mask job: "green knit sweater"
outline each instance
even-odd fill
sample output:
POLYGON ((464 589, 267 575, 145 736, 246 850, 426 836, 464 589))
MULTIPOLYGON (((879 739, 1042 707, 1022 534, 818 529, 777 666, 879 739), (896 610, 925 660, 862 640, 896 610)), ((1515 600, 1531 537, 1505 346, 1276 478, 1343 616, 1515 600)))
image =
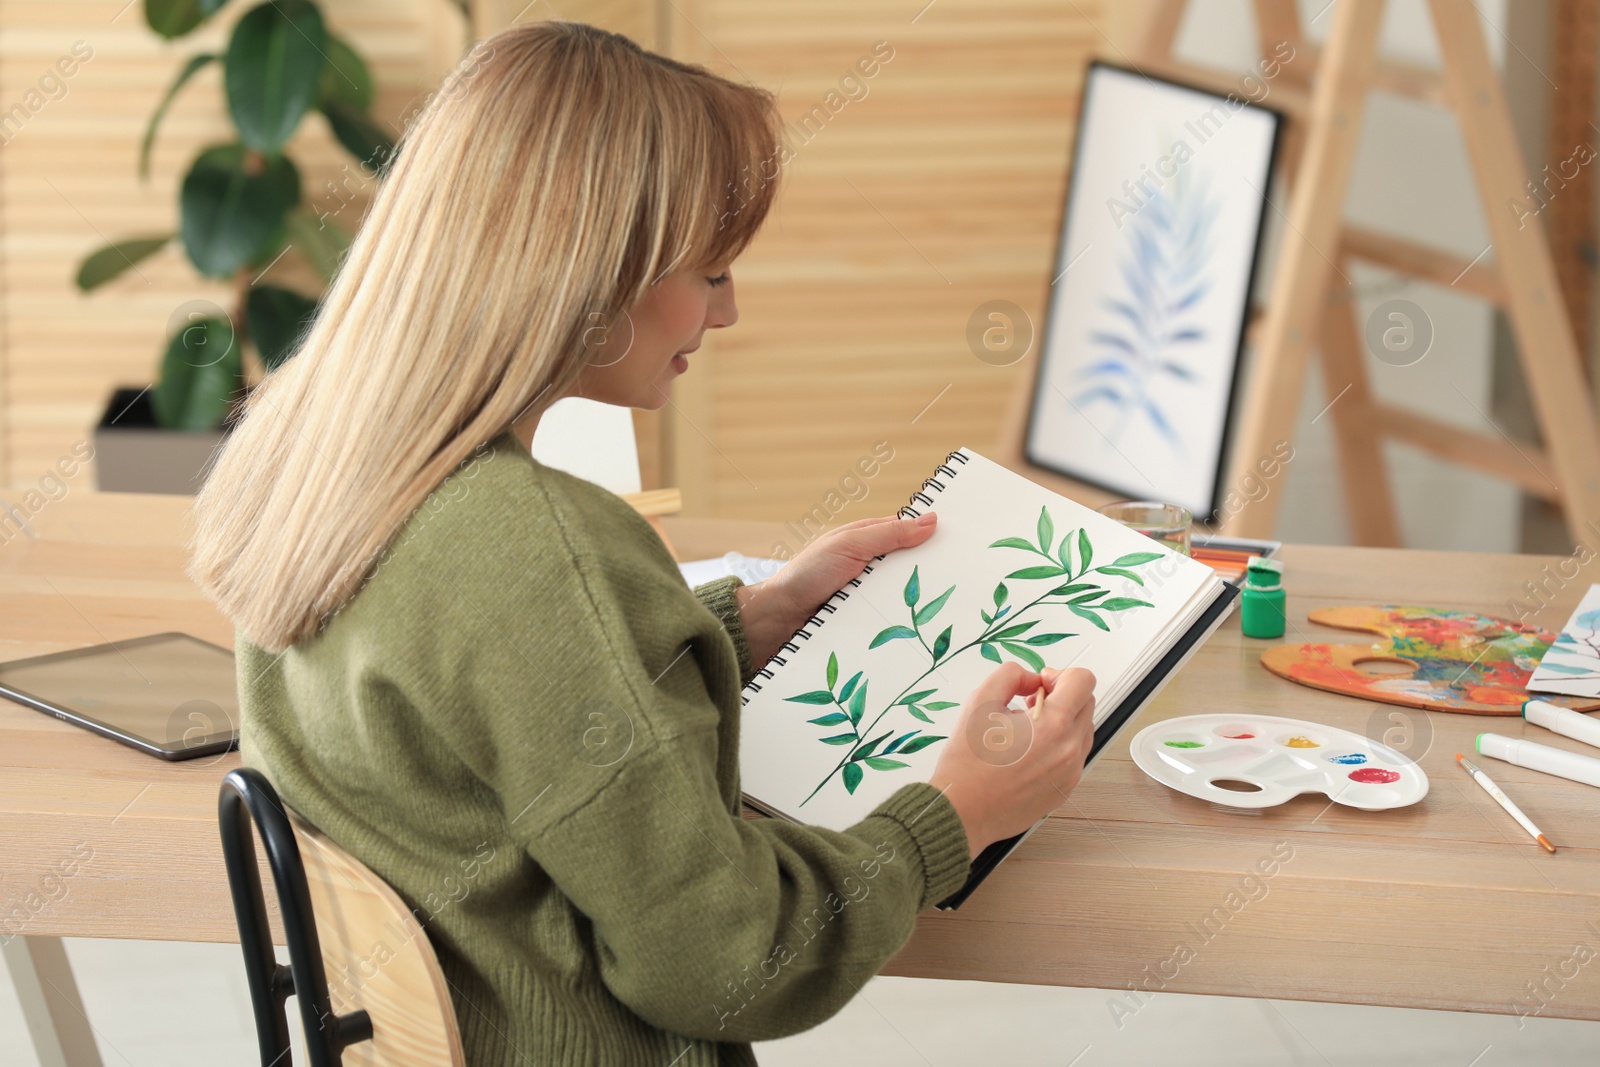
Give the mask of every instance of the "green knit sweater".
POLYGON ((275 657, 237 636, 243 762, 265 772, 285 801, 391 884, 419 918, 442 959, 470 1067, 571 1064, 680 1066, 754 1064, 749 1042, 796 1034, 832 1017, 911 937, 916 913, 960 887, 968 870, 969 845, 957 812, 936 787, 909 783, 846 832, 741 816, 738 751, 741 685, 753 674, 731 577, 689 589, 655 530, 623 500, 596 485, 539 463, 507 432, 450 475, 393 539, 369 580, 317 636, 275 657))

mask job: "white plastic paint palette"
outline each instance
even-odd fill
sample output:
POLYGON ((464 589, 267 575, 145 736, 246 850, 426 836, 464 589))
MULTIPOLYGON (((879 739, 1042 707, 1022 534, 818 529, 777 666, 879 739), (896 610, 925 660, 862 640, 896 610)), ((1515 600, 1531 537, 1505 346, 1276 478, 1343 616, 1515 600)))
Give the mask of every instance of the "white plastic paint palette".
POLYGON ((1420 767, 1393 749, 1353 732, 1306 721, 1266 716, 1213 714, 1183 717, 1154 723, 1135 735, 1129 748, 1134 762, 1153 779, 1181 792, 1221 805, 1251 809, 1275 806, 1303 793, 1322 793, 1341 804, 1369 811, 1409 806, 1427 794, 1429 782, 1420 767))

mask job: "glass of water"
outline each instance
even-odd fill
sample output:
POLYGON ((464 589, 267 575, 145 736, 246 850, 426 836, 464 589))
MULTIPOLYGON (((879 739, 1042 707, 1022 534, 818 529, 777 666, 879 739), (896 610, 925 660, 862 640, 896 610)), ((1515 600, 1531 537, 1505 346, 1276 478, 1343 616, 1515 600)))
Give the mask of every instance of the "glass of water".
POLYGON ((1190 530, 1192 522, 1192 513, 1182 506, 1151 501, 1124 501, 1103 505, 1098 512, 1160 542, 1166 547, 1183 555, 1190 555, 1190 530))

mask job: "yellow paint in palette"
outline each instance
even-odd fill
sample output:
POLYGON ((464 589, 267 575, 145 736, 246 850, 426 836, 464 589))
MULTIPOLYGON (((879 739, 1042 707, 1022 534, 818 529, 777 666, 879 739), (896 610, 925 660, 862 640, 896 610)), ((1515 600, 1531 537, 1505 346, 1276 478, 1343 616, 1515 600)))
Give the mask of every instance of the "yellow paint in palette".
POLYGON ((1297 735, 1289 738, 1282 743, 1287 747, 1302 749, 1320 747, 1318 743, 1303 735, 1297 735))

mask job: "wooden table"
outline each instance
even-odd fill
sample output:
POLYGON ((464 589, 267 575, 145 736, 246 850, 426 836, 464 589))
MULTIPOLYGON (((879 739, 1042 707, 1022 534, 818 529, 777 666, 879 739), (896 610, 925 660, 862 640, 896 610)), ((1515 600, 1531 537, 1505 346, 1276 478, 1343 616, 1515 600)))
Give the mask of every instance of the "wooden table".
MULTIPOLYGON (((913 941, 885 968, 887 974, 1095 987, 1117 990, 1128 1014, 1143 1006, 1142 989, 1600 1019, 1600 969, 1574 960, 1576 947, 1600 948, 1600 791, 1495 762, 1492 772, 1561 848, 1546 856, 1453 763, 1480 729, 1522 735, 1522 720, 1409 711, 1306 689, 1268 674, 1256 660, 1267 643, 1242 638, 1235 616, 1139 716, 1137 724, 1194 712, 1245 710, 1302 717, 1411 745, 1433 782, 1427 799, 1412 808, 1369 814, 1308 796, 1255 814, 1222 809, 1168 790, 1145 777, 1128 759, 1129 729, 1098 759, 1066 803, 957 912, 922 914, 913 941), (1271 877, 1256 864, 1276 858, 1271 877)), ((58 939, 67 936, 230 942, 236 939, 216 829, 217 784, 237 755, 168 765, 10 702, 0 701, 0 937, 31 1018, 55 1022, 65 1064, 98 1063, 65 1045, 87 1036, 58 939)), ((73 492, 29 520, 38 537, 15 536, 0 546, 0 658, 9 659, 173 629, 231 646, 232 629, 182 574, 188 498, 73 492)), ((1543 557, 1296 546, 1285 546, 1293 639, 1349 641, 1350 635, 1305 623, 1308 609, 1334 603, 1417 603, 1506 614, 1525 582, 1542 580, 1543 557)), ((770 553, 781 532, 777 523, 667 518, 665 530, 681 558, 770 553)), ((1534 621, 1558 629, 1582 593, 1562 588, 1534 621)), ((1528 727, 1544 743, 1577 749, 1577 743, 1528 727)))

